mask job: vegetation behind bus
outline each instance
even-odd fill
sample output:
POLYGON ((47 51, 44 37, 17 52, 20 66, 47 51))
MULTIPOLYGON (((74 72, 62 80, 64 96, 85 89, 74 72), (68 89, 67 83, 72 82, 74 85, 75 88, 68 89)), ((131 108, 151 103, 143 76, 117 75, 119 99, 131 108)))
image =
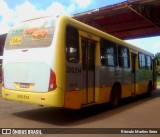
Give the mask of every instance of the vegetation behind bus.
POLYGON ((157 70, 159 77, 160 75, 160 52, 159 52, 155 55, 155 59, 157 60, 157 70))
POLYGON ((157 60, 157 75, 158 73, 157 78, 157 84, 160 85, 160 52, 158 52, 155 56, 155 60, 157 60))

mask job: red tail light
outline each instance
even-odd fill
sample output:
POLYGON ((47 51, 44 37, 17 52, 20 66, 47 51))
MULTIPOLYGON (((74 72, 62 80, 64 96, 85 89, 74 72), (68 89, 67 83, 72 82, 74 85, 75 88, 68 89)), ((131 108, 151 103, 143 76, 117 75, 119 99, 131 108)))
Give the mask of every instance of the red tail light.
POLYGON ((49 86, 48 91, 51 91, 57 88, 56 81, 56 76, 52 69, 50 69, 50 75, 49 86))

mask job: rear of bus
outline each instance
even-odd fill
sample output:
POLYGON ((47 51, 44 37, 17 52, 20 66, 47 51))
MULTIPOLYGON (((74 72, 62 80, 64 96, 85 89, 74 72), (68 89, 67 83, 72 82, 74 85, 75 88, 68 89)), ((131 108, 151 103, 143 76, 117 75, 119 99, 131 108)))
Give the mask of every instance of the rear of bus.
MULTIPOLYGON (((59 41, 58 35, 63 34, 63 31, 59 32, 60 25, 59 23, 61 19, 59 18, 45 17, 43 18, 35 19, 22 22, 18 24, 11 28, 7 36, 4 49, 3 66, 3 78, 2 95, 4 99, 25 102, 37 104, 44 105, 59 107, 63 107, 64 103, 64 88, 63 84, 58 84, 62 81, 63 83, 63 77, 61 76, 59 77, 60 70, 57 62, 61 59, 60 63, 64 63, 63 53, 57 53, 57 49, 62 50, 58 47, 60 43, 63 49, 63 37, 61 37, 61 42, 56 42, 59 41)), ((61 75, 65 74, 65 70, 61 69, 61 75)))

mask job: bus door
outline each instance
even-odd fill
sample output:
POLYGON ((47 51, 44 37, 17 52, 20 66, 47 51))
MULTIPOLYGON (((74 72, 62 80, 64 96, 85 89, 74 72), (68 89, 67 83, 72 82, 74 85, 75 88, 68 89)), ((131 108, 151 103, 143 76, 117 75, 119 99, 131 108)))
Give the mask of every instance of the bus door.
POLYGON ((82 80, 83 96, 83 104, 87 104, 92 103, 95 101, 95 43, 93 41, 87 40, 82 40, 82 80))
POLYGON ((131 53, 131 57, 132 71, 131 69, 132 73, 132 95, 135 95, 136 91, 136 57, 137 55, 133 53, 131 53))

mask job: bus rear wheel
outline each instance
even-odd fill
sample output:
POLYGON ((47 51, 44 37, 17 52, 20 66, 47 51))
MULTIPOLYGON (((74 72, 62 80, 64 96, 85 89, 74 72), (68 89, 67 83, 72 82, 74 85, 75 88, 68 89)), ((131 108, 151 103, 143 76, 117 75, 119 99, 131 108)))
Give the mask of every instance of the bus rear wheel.
POLYGON ((116 86, 113 86, 111 93, 110 99, 110 103, 112 108, 117 108, 119 105, 120 104, 121 94, 120 89, 121 91, 120 86, 114 85, 116 86))
POLYGON ((152 87, 152 82, 149 82, 147 91, 146 95, 149 96, 151 95, 152 87))

